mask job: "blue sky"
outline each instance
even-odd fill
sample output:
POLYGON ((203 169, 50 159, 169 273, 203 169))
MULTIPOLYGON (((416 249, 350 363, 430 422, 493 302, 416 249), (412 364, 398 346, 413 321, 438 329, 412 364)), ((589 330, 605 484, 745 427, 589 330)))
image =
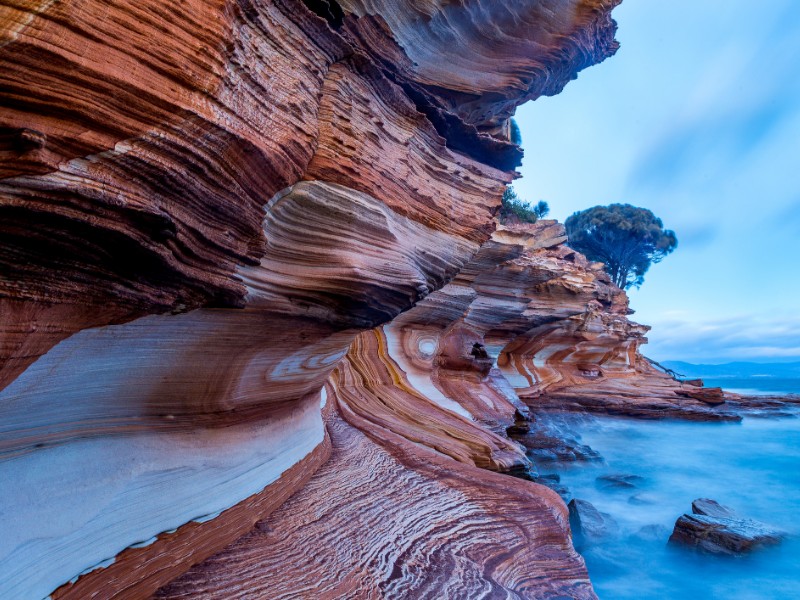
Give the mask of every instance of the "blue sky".
POLYGON ((673 254, 651 268, 641 289, 630 292, 634 320, 653 326, 645 353, 657 360, 675 359, 702 362, 800 360, 800 8, 796 0, 767 0, 755 4, 741 0, 667 0, 655 1, 627 0, 615 11, 621 48, 615 56, 582 72, 560 95, 521 106, 517 114, 525 151, 523 178, 514 184, 520 196, 533 202, 543 199, 549 202, 552 216, 562 221, 573 212, 599 204, 623 202, 650 208, 678 235, 679 247, 673 254))

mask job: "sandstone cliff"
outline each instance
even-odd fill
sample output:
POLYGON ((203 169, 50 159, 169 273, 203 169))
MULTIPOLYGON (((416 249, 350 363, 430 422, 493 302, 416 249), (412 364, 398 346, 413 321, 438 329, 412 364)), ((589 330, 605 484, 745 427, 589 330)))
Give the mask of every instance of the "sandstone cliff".
MULTIPOLYGON (((28 0, 0 5, 0 157, 0 470, 4 533, 0 538, 0 592, 10 598, 143 597, 157 593, 276 597, 318 594, 411 597, 485 594, 594 596, 581 560, 570 545, 564 507, 552 491, 489 471, 520 473, 528 467, 523 452, 502 430, 526 411, 493 362, 497 345, 530 324, 525 249, 547 246, 534 235, 492 239, 493 216, 522 153, 508 141, 508 119, 519 103, 559 91, 577 72, 615 52, 612 0, 530 0, 510 3, 257 0, 192 0, 184 3, 28 0), (519 289, 493 281, 493 263, 519 276, 519 289), (479 299, 484 292, 494 305, 513 304, 496 324, 479 299), (229 560, 240 560, 245 572, 231 572, 229 560)), ((518 354, 524 378, 526 351, 508 352, 507 370, 518 354)))
POLYGON ((502 597, 493 584, 521 597, 594 597, 579 560, 564 537, 567 520, 563 505, 554 492, 524 480, 537 477, 525 447, 508 436, 510 432, 534 450, 542 438, 521 436, 544 409, 590 410, 646 416, 717 419, 736 418, 732 413, 683 394, 686 387, 652 368, 637 350, 647 329, 627 320, 627 296, 612 284, 601 266, 566 247, 563 227, 552 220, 526 226, 500 227, 453 281, 389 323, 358 336, 325 385, 325 418, 332 442, 332 456, 301 491, 247 535, 157 592, 157 598, 292 596, 309 589, 321 597, 502 597), (248 572, 247 586, 232 592, 236 573, 248 572), (283 569, 288 557, 289 564, 304 563, 302 573, 283 569), (313 547, 314 560, 302 558, 313 547))

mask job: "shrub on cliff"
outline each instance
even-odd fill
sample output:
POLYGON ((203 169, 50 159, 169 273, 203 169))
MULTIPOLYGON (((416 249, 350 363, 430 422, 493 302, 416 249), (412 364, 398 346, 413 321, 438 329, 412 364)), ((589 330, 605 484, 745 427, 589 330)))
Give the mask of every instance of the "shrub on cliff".
POLYGON ((516 120, 512 118, 510 121, 510 141, 518 146, 522 146, 522 141, 521 132, 516 120))
POLYGON ((598 206, 575 213, 567 219, 565 224, 570 246, 584 254, 591 260, 605 263, 608 273, 616 285, 623 289, 641 285, 651 264, 659 262, 677 247, 677 238, 673 231, 664 229, 662 221, 649 210, 627 204, 613 204, 609 206, 598 206))
POLYGON ((502 199, 502 204, 499 217, 501 223, 513 222, 516 221, 526 223, 535 223, 538 219, 543 218, 549 213, 549 207, 546 201, 540 201, 534 206, 518 197, 512 186, 508 186, 504 192, 502 199))

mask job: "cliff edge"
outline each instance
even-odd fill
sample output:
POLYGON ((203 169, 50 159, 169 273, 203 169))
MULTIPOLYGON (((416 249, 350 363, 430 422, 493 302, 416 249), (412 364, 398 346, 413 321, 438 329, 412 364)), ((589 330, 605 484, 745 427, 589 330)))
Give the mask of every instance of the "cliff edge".
POLYGON ((0 467, 2 507, 9 516, 0 544, 0 591, 8 598, 142 598, 154 593, 276 597, 307 594, 312 581, 328 596, 397 597, 497 595, 594 597, 581 559, 571 547, 563 503, 548 489, 501 475, 526 469, 521 451, 501 430, 512 414, 523 409, 483 353, 464 362, 463 341, 488 347, 471 321, 436 339, 435 370, 417 350, 406 356, 419 372, 396 366, 397 347, 446 317, 410 313, 425 302, 454 301, 453 318, 470 311, 458 295, 472 275, 465 265, 508 251, 490 241, 500 197, 522 154, 509 140, 509 118, 520 103, 558 91, 582 69, 614 53, 613 0, 527 1, 513 3, 256 0, 114 1, 57 2, 37 0, 0 6, 0 156, 0 467), (226 571, 224 590, 216 592, 203 574, 236 540, 266 543, 275 553, 257 553, 258 573, 226 571), (476 377, 488 368, 491 391, 476 377))

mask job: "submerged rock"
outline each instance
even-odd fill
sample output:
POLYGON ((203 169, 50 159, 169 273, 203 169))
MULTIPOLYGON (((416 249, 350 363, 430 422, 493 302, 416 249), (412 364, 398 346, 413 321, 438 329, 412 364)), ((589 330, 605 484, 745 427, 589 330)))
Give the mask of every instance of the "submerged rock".
POLYGON ((695 547, 699 550, 715 554, 742 554, 761 546, 779 543, 785 534, 781 531, 754 520, 740 517, 731 509, 709 499, 697 499, 692 504, 693 514, 685 514, 678 518, 669 542, 695 547))
POLYGON ((561 462, 597 461, 602 460, 602 456, 596 451, 576 438, 571 423, 564 422, 552 415, 539 415, 528 424, 528 432, 511 436, 525 447, 528 458, 537 463, 561 462))
POLYGON ((663 540, 669 533, 668 527, 658 524, 651 524, 641 527, 634 535, 634 537, 644 540, 649 541, 663 540))
POLYGON ((641 476, 629 474, 608 474, 596 478, 596 486, 602 489, 632 489, 637 487, 645 480, 641 476))
POLYGON ((628 503, 634 505, 653 505, 658 503, 658 499, 655 497, 648 494, 642 493, 638 493, 628 498, 628 503))
POLYGON ((559 474, 555 473, 540 475, 538 479, 539 482, 542 483, 549 482, 547 483, 557 484, 561 482, 561 478, 559 474))
POLYGON ((618 530, 617 522, 609 515, 598 511, 595 506, 586 500, 578 499, 572 499, 568 505, 570 525, 572 530, 576 546, 580 546, 595 543, 618 530))
POLYGON ((542 485, 544 485, 559 494, 565 502, 569 500, 571 494, 568 487, 561 483, 560 476, 557 474, 547 474, 536 477, 533 481, 542 485))
POLYGON ((535 462, 545 463, 556 462, 571 462, 598 461, 602 460, 601 455, 590 447, 571 439, 561 439, 540 434, 527 436, 519 440, 527 447, 526 455, 535 462))

